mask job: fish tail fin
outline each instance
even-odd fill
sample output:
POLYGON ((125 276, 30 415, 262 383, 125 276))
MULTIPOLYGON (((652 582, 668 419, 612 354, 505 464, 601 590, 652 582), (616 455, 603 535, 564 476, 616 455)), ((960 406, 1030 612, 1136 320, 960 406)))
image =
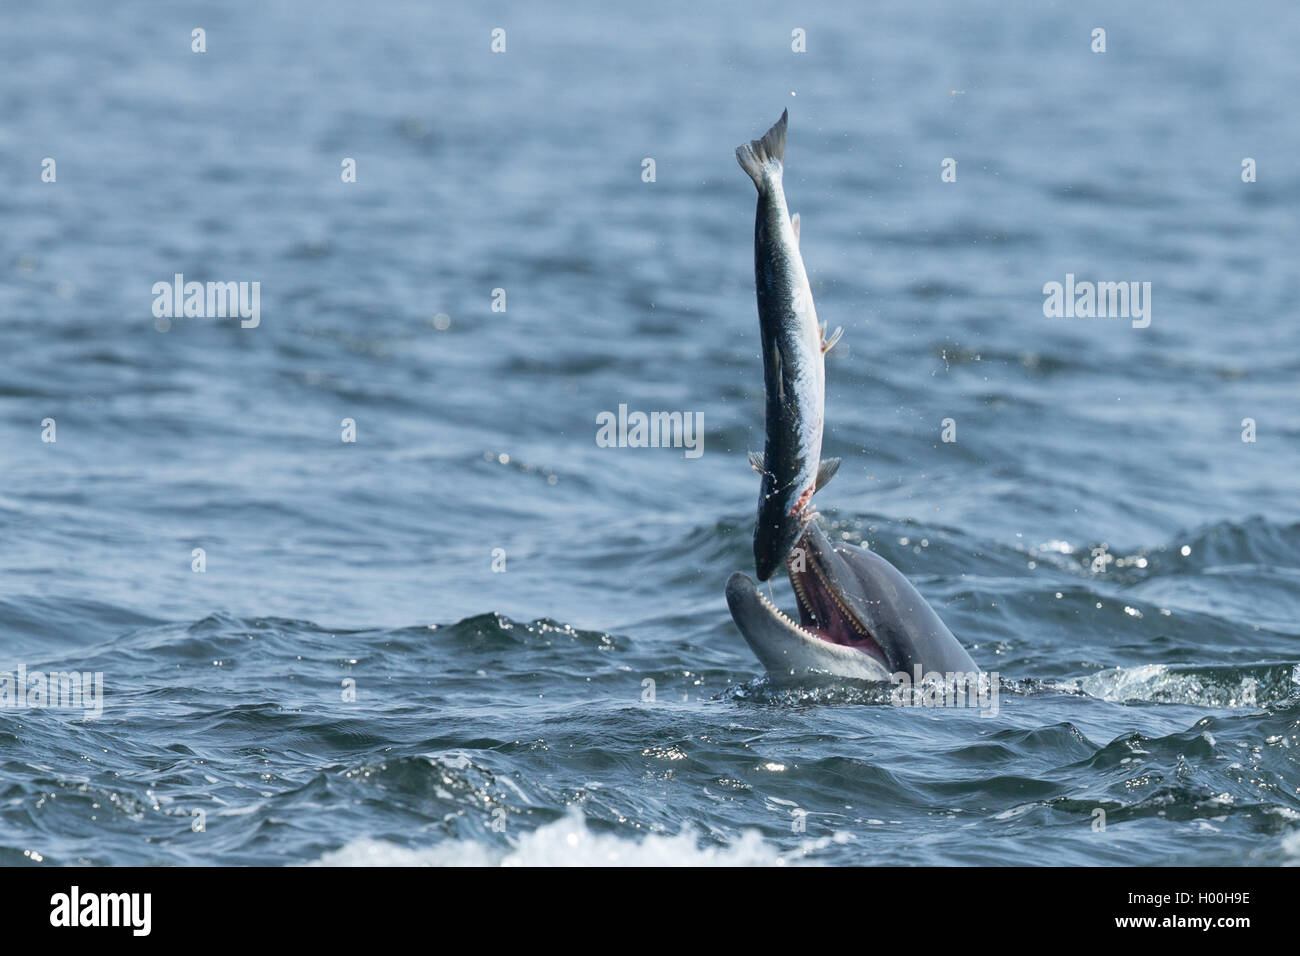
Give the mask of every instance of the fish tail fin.
POLYGON ((786 137, 788 111, 783 110, 782 116, 761 138, 742 145, 736 149, 736 155, 739 163, 754 182, 757 188, 762 191, 765 176, 770 175, 780 176, 783 166, 786 137))

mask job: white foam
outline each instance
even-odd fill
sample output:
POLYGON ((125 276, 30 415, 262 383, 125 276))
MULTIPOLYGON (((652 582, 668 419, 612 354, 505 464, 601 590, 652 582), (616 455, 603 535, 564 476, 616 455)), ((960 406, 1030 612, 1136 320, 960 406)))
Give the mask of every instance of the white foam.
MULTIPOLYGON (((1232 708, 1255 708, 1263 704, 1267 689, 1258 677, 1244 670, 1238 678, 1201 668, 1175 669, 1163 664, 1150 664, 1140 666, 1111 668, 1083 678, 1064 682, 1062 687, 1080 691, 1094 697, 1113 702, 1145 701, 1232 708)), ((1207 735, 1207 742, 1214 745, 1214 739, 1207 735)))
POLYGON ((1300 865, 1300 829, 1290 833, 1281 840, 1281 847, 1287 858, 1283 861, 1284 865, 1293 866, 1300 865))
POLYGON ((746 831, 736 842, 721 846, 700 846, 695 831, 688 827, 674 835, 647 833, 636 837, 590 831, 581 813, 574 808, 563 819, 520 834, 508 849, 473 840, 447 841, 428 848, 412 849, 369 838, 354 840, 338 850, 324 854, 316 864, 327 866, 780 866, 786 862, 782 855, 756 831, 746 831))

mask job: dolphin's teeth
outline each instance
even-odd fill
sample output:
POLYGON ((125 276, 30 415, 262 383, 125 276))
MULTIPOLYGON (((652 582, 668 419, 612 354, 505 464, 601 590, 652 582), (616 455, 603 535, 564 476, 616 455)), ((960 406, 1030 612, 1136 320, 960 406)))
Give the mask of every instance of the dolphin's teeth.
POLYGON ((789 625, 792 629, 813 640, 819 640, 818 636, 792 619, 780 608, 776 605, 760 590, 757 592, 761 602, 779 619, 789 625))
POLYGON ((847 606, 833 587, 826 581, 819 568, 813 563, 813 569, 824 586, 824 590, 828 593, 836 605, 851 624, 863 635, 874 640, 870 630, 855 612, 847 606))
POLYGON ((790 579, 801 611, 806 608, 810 617, 815 622, 817 617, 805 589, 802 584, 799 577, 794 573, 790 573, 790 579))

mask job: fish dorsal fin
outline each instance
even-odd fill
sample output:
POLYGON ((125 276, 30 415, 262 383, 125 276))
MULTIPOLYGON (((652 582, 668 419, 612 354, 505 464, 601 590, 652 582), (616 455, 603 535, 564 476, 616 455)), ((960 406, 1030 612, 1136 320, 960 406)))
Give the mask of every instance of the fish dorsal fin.
POLYGON ((749 462, 752 469, 759 474, 763 474, 765 470, 764 454, 761 452, 749 451, 748 456, 749 462))
POLYGON ((841 458, 829 458, 821 461, 817 474, 816 485, 816 489, 819 490, 825 486, 835 474, 840 466, 841 462, 841 458))
POLYGON ((793 231, 796 247, 798 247, 800 240, 800 226, 801 222, 799 213, 795 212, 791 218, 791 224, 793 231))

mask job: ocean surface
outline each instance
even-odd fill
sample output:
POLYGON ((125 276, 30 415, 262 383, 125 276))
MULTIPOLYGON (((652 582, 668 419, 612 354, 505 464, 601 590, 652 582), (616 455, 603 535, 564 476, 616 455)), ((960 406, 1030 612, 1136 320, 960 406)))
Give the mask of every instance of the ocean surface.
POLYGON ((0 706, 0 864, 680 863, 859 864, 1276 864, 1300 862, 1300 447, 1298 319, 1300 20, 1292 3, 916 3, 882 11, 857 4, 481 4, 79 3, 13 5, 0 35, 0 672, 102 674, 102 709, 0 706), (1002 690, 997 710, 895 708, 869 685, 775 690, 729 618, 722 587, 732 570, 751 571, 757 481, 745 453, 763 446, 763 396, 751 259, 755 192, 732 153, 790 109, 786 184, 820 316, 846 332, 827 360, 826 452, 845 464, 817 502, 835 535, 871 546, 909 576, 1002 690), (1076 280, 1150 283, 1150 320, 1045 317, 1044 284, 1076 280), (599 446, 596 417, 620 408, 702 415, 703 449, 599 446), (260 282, 259 320, 155 316, 154 284, 260 282))

